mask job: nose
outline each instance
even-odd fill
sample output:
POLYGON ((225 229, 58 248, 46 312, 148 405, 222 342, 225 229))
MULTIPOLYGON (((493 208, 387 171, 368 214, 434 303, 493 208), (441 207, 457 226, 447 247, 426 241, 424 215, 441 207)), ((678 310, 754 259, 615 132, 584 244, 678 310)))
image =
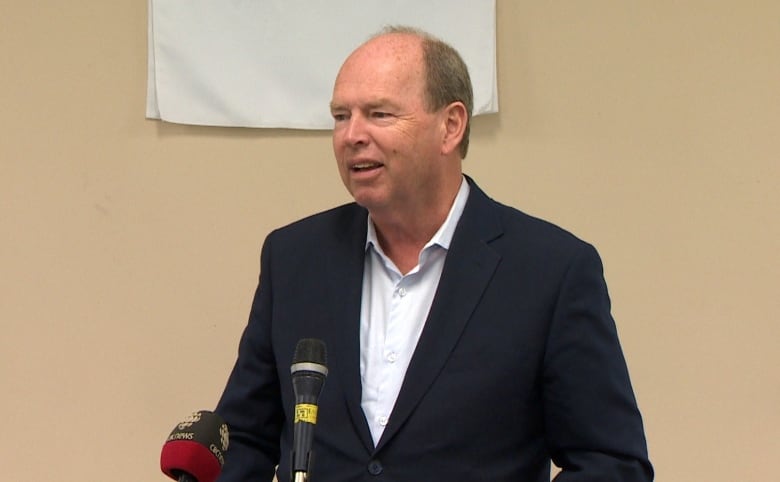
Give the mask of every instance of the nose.
POLYGON ((358 146, 367 144, 368 140, 366 120, 361 114, 353 114, 346 122, 344 129, 344 141, 351 146, 358 146))

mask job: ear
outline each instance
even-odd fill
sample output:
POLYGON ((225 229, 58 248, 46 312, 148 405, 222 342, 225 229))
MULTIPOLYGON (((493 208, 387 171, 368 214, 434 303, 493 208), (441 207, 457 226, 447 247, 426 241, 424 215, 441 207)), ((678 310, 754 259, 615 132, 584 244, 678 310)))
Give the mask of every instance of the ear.
POLYGON ((444 155, 448 155, 457 150, 465 133, 468 121, 468 117, 466 107, 462 102, 456 101, 445 107, 443 111, 443 134, 441 152, 444 155))

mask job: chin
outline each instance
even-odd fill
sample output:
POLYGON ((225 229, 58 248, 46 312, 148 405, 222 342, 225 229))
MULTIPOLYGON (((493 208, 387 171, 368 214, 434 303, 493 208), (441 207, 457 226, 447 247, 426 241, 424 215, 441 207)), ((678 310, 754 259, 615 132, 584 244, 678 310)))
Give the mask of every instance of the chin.
POLYGON ((357 204, 369 210, 370 211, 381 208, 385 203, 383 198, 377 196, 370 193, 352 192, 353 198, 357 204))

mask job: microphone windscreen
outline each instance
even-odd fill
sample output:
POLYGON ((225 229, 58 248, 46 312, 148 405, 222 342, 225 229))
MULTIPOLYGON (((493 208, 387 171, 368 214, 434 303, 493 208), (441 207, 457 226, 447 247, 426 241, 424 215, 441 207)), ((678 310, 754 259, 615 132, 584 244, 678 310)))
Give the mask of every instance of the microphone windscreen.
POLYGON ((313 363, 321 365, 327 365, 326 345, 323 341, 318 339, 308 338, 299 340, 296 346, 293 358, 293 364, 302 363, 313 363))
POLYGON ((160 459, 161 470, 175 481, 183 474, 187 474, 193 477, 199 482, 214 482, 218 477, 224 463, 224 453, 228 447, 229 441, 228 428, 222 418, 210 411, 197 411, 175 426, 163 446, 160 459))

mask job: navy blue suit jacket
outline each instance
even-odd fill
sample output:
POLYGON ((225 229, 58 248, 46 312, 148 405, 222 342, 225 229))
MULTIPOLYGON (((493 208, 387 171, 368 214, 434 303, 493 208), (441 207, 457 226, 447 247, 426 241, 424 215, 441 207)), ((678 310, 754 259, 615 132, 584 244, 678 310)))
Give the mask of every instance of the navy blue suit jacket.
POLYGON ((320 338, 327 344, 329 373, 321 395, 314 443, 313 482, 391 481, 520 482, 549 481, 550 459, 565 470, 556 479, 561 482, 652 481, 642 424, 612 317, 600 259, 593 247, 559 228, 491 200, 470 180, 471 192, 448 253, 438 290, 388 424, 377 446, 373 444, 361 406, 359 326, 367 212, 353 203, 299 221, 270 234, 263 247, 260 280, 247 326, 240 342, 238 359, 217 408, 230 427, 230 445, 220 482, 270 481, 277 465, 279 481, 289 481, 294 399, 289 370, 295 347, 300 338, 320 338))

